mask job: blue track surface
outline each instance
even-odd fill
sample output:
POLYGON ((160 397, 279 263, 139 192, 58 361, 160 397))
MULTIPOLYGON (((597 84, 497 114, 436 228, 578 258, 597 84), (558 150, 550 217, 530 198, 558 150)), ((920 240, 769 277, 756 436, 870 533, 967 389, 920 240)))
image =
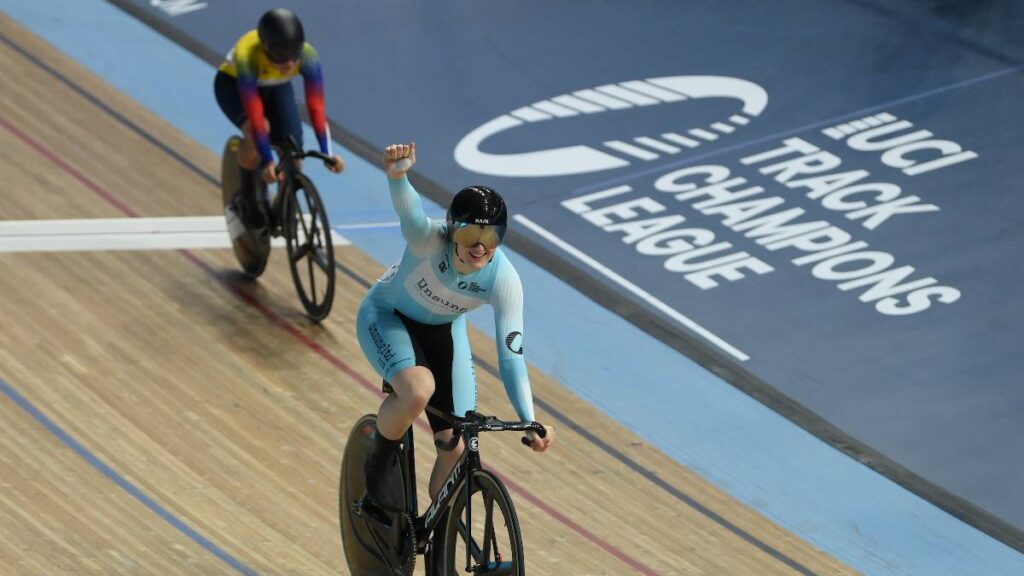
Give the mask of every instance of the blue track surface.
MULTIPOLYGON (((1020 330, 995 316, 1013 293, 1012 278, 990 277, 1019 259, 1020 232, 1009 225, 1020 207, 1012 195, 977 189, 978 170, 1012 186, 1013 130, 980 134, 956 112, 989 97, 983 121, 1007 123, 998 96, 1020 80, 1014 62, 977 52, 926 30, 915 32, 891 17, 852 4, 806 5, 778 34, 823 34, 820 19, 842 17, 832 33, 852 43, 860 23, 883 38, 899 37, 913 51, 905 66, 930 56, 936 64, 910 77, 893 56, 890 83, 867 76, 888 60, 845 58, 835 46, 832 60, 815 66, 765 38, 752 13, 725 23, 710 10, 671 20, 672 4, 630 13, 630 25, 600 9, 572 15, 587 35, 563 29, 571 6, 554 2, 543 23, 513 8, 479 13, 470 5, 415 14, 385 4, 347 6, 345 19, 320 18, 308 33, 327 56, 329 114, 342 125, 375 144, 415 138, 424 152, 419 163, 433 180, 453 187, 470 179, 494 182, 528 216, 749 355, 746 367, 875 446, 926 474, 976 498, 1014 498, 1013 486, 998 487, 1020 463, 999 453, 1000 443, 969 450, 988 434, 1014 432, 1020 418, 990 418, 993 396, 1005 411, 1020 404, 999 380, 1022 372, 1000 342, 977 341, 1020 330), (713 75, 754 81, 768 96, 767 107, 739 129, 691 150, 643 160, 626 154, 629 166, 585 175, 517 178, 475 174, 458 165, 452 152, 462 138, 483 124, 528 105, 595 86, 644 78, 713 75), (805 220, 828 220, 867 242, 962 292, 958 301, 914 315, 888 318, 846 291, 789 262, 792 254, 770 251, 654 187, 658 176, 697 163, 723 166, 806 212, 805 220), (651 197, 698 227, 713 231, 776 270, 700 291, 662 268, 663 258, 637 257, 636 249, 566 208, 560 201, 623 184, 634 187, 629 199, 651 197), (843 170, 863 169, 942 209, 937 212, 904 215, 871 230, 791 190, 740 159, 775 148, 788 136, 796 136, 841 158, 843 170), (978 153, 977 157, 927 175, 909 176, 820 132, 824 127, 887 111, 978 153), (704 32, 711 25, 760 43, 762 53, 740 58, 704 32), (409 50, 399 59, 400 45, 374 45, 381 36, 421 45, 455 24, 477 32, 446 36, 436 50, 409 50), (966 344, 992 346, 967 361, 947 351, 966 344), (424 59, 459 58, 457 70, 431 71, 424 59), (660 60, 640 56, 671 40, 678 47, 660 60), (996 270, 976 252, 979 241, 1007 266, 996 270), (494 78, 486 90, 450 92, 480 77, 494 78), (497 29, 499 24, 545 39, 534 43, 497 29), (963 402, 962 373, 969 373, 973 402, 963 402), (680 63, 679 52, 699 51, 701 62, 680 63), (576 39, 589 58, 559 48, 576 39), (963 70, 936 70, 951 59, 964 62, 963 70), (346 46, 331 48, 327 38, 342 39, 346 46), (770 59, 788 57, 785 68, 770 59), (560 23, 561 34, 545 28, 560 23)), ((531 360, 669 453, 785 526, 868 574, 998 574, 1024 571, 1023 557, 856 464, 519 257, 528 289, 531 360)), ((64 11, 17 0, 5 10, 212 149, 217 150, 231 127, 217 115, 210 92, 211 68, 103 3, 58 2, 64 11)), ((604 142, 712 125, 708 118, 728 119, 740 110, 736 98, 691 95, 688 103, 666 103, 609 114, 597 123, 580 114, 563 122, 535 121, 487 151, 502 154, 583 143, 607 154, 604 142)), ((333 222, 348 224, 392 221, 380 172, 351 155, 343 186, 327 176, 333 222)), ((236 33, 223 31, 224 22, 244 23, 230 1, 176 17, 174 25, 224 50, 236 33)), ((383 263, 399 255, 398 234, 391 227, 342 231, 383 263)), ((707 83, 686 86, 699 94, 707 83)), ((830 56, 826 45, 813 58, 830 56)))

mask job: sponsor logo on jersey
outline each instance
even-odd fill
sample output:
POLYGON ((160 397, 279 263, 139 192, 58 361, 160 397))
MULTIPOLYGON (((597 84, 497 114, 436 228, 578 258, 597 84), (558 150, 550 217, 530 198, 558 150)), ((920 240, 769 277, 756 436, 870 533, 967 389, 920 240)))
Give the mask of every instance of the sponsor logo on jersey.
POLYGON ((506 336, 505 341, 506 345, 511 352, 521 355, 523 353, 522 338, 521 332, 513 331, 506 336))
POLYGON ((380 333, 376 323, 371 323, 368 327, 369 332, 376 348, 378 352, 378 356, 377 360, 382 369, 386 367, 388 362, 395 356, 393 349, 383 338, 380 333))
POLYGON ((476 282, 472 282, 460 281, 457 285, 459 289, 465 290, 471 292, 475 294, 486 292, 487 291, 476 282))
POLYGON ((463 313, 468 312, 469 308, 442 296, 438 295, 435 288, 433 288, 426 278, 422 277, 415 284, 421 298, 429 303, 432 308, 441 308, 450 313, 463 313))

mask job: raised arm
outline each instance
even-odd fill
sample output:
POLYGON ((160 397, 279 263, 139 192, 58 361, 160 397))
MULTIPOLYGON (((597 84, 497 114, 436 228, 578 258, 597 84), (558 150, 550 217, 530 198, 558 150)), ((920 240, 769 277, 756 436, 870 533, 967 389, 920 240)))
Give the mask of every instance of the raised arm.
POLYGON ((428 243, 431 237, 431 224, 424 211, 421 198, 408 179, 405 173, 416 163, 415 143, 410 144, 395 144, 384 148, 383 159, 393 205, 400 219, 401 231, 407 243, 415 249, 428 243))

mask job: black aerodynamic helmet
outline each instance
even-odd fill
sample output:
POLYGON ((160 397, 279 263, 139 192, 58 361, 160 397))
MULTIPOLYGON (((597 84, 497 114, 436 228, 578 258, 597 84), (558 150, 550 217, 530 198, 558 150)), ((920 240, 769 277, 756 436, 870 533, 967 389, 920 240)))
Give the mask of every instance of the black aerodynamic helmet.
POLYGON ((493 239, 497 242, 483 241, 489 248, 501 242, 507 229, 507 211, 505 203, 501 196, 492 188, 484 186, 470 186, 459 191, 452 200, 447 212, 447 226, 449 239, 455 241, 461 230, 466 230, 467 237, 493 239))
POLYGON ((259 21, 257 31, 262 46, 270 59, 275 62, 283 62, 291 60, 299 60, 305 43, 305 37, 302 25, 295 13, 287 9, 279 8, 270 10, 263 14, 259 21))

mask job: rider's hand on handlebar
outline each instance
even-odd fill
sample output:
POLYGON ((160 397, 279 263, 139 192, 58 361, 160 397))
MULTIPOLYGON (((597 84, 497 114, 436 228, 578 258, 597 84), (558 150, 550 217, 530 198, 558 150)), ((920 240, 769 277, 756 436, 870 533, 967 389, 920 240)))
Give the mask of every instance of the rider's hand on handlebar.
POLYGON ((271 160, 262 170, 262 179, 268 184, 274 183, 276 181, 283 180, 284 175, 283 171, 279 173, 277 170, 277 165, 275 161, 271 160))
POLYGON ((545 438, 541 438, 531 431, 527 431, 526 435, 530 442, 530 447, 536 452, 545 452, 553 442, 555 437, 554 428, 545 425, 546 434, 545 438))
POLYGON ((401 179, 406 173, 416 163, 416 147, 414 142, 410 144, 394 144, 385 148, 383 152, 383 159, 386 172, 390 179, 401 179))
POLYGON ((345 168, 345 162, 343 158, 339 155, 332 155, 333 162, 325 162, 325 166, 333 173, 341 173, 345 168))

